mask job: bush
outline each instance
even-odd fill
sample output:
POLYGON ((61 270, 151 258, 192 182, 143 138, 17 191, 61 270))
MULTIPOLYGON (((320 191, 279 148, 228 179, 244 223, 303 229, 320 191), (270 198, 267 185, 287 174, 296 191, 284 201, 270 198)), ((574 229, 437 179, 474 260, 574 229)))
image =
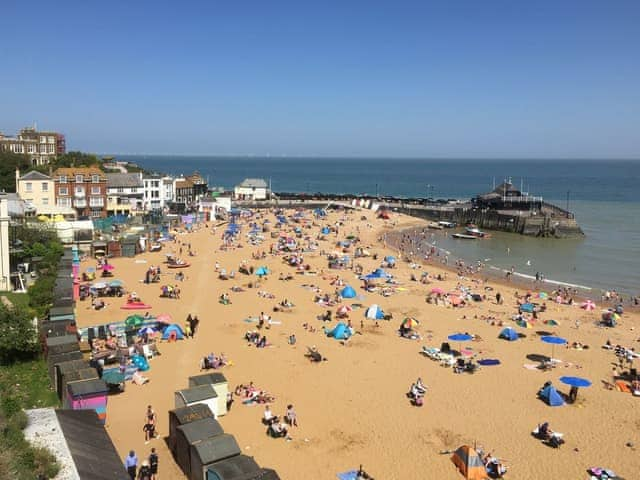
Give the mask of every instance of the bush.
POLYGON ((5 363, 23 359, 33 358, 39 352, 40 348, 37 339, 37 333, 32 321, 31 315, 27 312, 19 308, 13 307, 9 307, 0 303, 0 362, 5 363))

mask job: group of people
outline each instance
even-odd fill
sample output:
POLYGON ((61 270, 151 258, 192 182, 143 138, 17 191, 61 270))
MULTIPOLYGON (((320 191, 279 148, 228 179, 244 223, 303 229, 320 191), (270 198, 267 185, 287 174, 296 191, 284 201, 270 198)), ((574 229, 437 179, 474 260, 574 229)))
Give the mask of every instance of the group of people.
POLYGON ((189 313, 185 321, 184 333, 186 337, 190 338, 194 338, 196 333, 198 329, 200 320, 198 319, 197 315, 193 316, 189 313))
POLYGON ((207 356, 203 357, 200 367, 201 370, 213 369, 217 369, 222 367, 228 365, 228 362, 223 352, 219 355, 221 356, 217 356, 212 352, 207 355, 207 356))
POLYGON ((263 348, 268 346, 267 340, 265 335, 261 336, 259 332, 255 330, 251 331, 246 331, 244 338, 248 341, 250 345, 254 345, 257 348, 263 348))
POLYGON ((408 395, 411 400, 412 404, 416 406, 423 406, 423 398, 427 390, 427 388, 423 383, 420 377, 411 385, 408 395))
POLYGON ((138 467, 138 458, 134 450, 131 450, 125 460, 124 464, 128 474, 132 480, 156 480, 158 477, 159 458, 155 448, 152 448, 148 458, 142 461, 139 470, 138 467))
POLYGON ((284 437, 288 440, 291 439, 288 433, 290 427, 297 427, 298 425, 297 416, 292 404, 289 404, 283 418, 284 422, 277 416, 272 413, 269 405, 265 405, 262 422, 268 426, 267 433, 275 438, 284 437))

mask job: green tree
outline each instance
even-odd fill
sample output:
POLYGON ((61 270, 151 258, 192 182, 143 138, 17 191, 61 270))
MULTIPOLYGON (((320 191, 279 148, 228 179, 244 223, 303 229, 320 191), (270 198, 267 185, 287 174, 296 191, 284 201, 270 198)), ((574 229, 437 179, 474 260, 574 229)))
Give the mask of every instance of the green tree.
POLYGON ((102 169, 102 161, 95 155, 77 151, 71 151, 57 157, 55 161, 55 167, 71 167, 73 166, 78 167, 85 166, 85 167, 97 165, 102 169))
POLYGON ((5 363, 32 358, 41 350, 37 340, 37 333, 32 321, 30 314, 26 311, 16 307, 10 307, 0 302, 0 362, 5 363))
POLYGON ((11 192, 16 192, 15 172, 17 168, 23 172, 31 167, 31 164, 29 160, 26 156, 17 154, 10 152, 0 152, 0 191, 11 192))

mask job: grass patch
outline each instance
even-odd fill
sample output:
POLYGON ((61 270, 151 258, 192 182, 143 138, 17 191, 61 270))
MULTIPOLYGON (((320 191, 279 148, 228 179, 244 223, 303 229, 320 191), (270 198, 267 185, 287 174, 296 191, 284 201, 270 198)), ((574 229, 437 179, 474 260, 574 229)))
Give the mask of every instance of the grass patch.
POLYGON ((4 296, 15 306, 24 310, 29 310, 29 298, 28 294, 24 293, 6 292, 8 291, 0 291, 0 297, 4 296))
POLYGON ((58 406, 58 400, 56 394, 50 390, 46 363, 41 359, 0 366, 0 478, 10 478, 18 480, 33 480, 38 475, 42 475, 46 478, 53 478, 59 470, 55 458, 48 450, 32 446, 24 437, 23 430, 27 424, 27 418, 23 409, 50 407, 58 406))

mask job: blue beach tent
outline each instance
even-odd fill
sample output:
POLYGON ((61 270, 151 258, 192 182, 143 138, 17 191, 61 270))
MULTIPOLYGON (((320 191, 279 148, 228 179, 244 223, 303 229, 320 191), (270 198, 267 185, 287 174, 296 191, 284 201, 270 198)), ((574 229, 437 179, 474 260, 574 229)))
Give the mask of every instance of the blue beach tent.
POLYGON ((351 286, 348 285, 342 289, 341 293, 340 293, 343 298, 355 298, 357 295, 355 291, 351 286))
POLYGON ((513 341, 518 340, 519 337, 517 332, 512 328, 511 327, 507 327, 502 330, 499 335, 499 338, 505 339, 509 341, 513 341))
POLYGON ((332 337, 339 340, 343 340, 348 339, 351 335, 349 328, 344 323, 340 322, 331 330, 325 329, 325 332, 328 337, 332 337))
POLYGON ((542 389, 539 393, 539 397, 543 400, 550 406, 563 406, 565 403, 562 397, 557 391, 553 385, 548 385, 542 389))
POLYGON ((255 274, 260 277, 267 275, 269 272, 269 271, 266 267, 262 266, 256 270, 255 274))
POLYGON ((372 304, 366 311, 365 314, 365 318, 380 320, 384 319, 384 313, 380 307, 376 304, 372 304))
POLYGON ((321 231, 322 234, 324 235, 328 235, 330 233, 330 229, 327 227, 323 227, 321 231))
POLYGON ((522 304, 520 307, 520 312, 532 313, 533 312, 535 307, 534 305, 530 303, 525 303, 527 304, 522 304))
POLYGON ((179 340, 184 339, 184 334, 180 326, 176 324, 171 324, 166 327, 163 332, 162 339, 164 340, 168 340, 173 332, 175 332, 175 338, 179 340))

